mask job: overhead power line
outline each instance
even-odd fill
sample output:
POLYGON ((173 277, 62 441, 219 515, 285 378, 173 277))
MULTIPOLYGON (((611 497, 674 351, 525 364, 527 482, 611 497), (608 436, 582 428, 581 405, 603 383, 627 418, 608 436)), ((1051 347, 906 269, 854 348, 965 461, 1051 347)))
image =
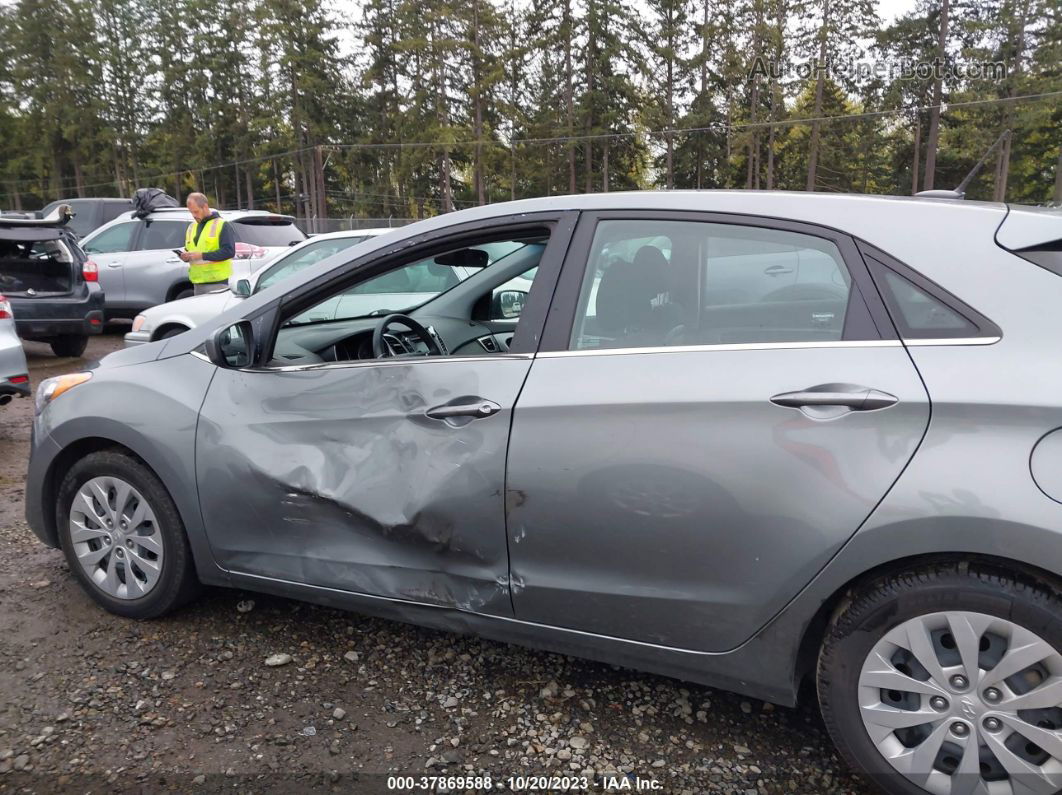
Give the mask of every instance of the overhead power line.
MULTIPOLYGON (((332 151, 404 150, 423 148, 441 148, 454 149, 470 146, 495 146, 507 149, 519 145, 614 140, 643 136, 649 137, 685 135, 704 132, 752 129, 762 129, 870 118, 878 118, 939 109, 945 112, 960 108, 995 105, 1018 102, 1032 102, 1062 96, 1062 90, 1018 96, 914 106, 884 110, 805 118, 794 118, 772 121, 733 123, 720 122, 699 127, 630 130, 623 132, 596 133, 519 138, 506 142, 493 139, 479 140, 395 142, 332 144, 320 144, 321 149, 332 151)), ((191 173, 212 171, 274 160, 292 158, 312 151, 317 147, 309 146, 292 150, 206 166, 193 166, 175 171, 141 175, 141 181, 177 178, 191 173)), ((4 185, 35 185, 41 183, 40 179, 4 180, 4 185)), ((80 186, 84 190, 115 185, 116 179, 80 186)), ((76 183, 64 185, 60 183, 60 188, 77 188, 76 183)))

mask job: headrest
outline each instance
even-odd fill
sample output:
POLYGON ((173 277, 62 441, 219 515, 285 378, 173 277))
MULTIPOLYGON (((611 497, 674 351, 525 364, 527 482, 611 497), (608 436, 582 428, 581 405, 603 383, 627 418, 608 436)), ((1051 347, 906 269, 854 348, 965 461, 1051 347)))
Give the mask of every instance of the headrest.
POLYGON ((597 293, 595 307, 598 324, 603 333, 617 333, 627 329, 642 329, 650 327, 653 308, 651 301, 668 290, 666 275, 667 262, 662 252, 654 246, 644 246, 636 253, 633 263, 618 258, 606 270, 601 279, 597 293))

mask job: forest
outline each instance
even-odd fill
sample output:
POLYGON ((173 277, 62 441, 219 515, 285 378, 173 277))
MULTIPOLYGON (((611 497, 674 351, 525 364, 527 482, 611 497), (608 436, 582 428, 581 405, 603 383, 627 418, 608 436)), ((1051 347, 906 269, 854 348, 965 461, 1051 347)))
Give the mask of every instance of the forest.
POLYGON ((953 188, 1008 129, 967 192, 970 198, 1041 204, 1062 201, 1062 3, 1057 0, 920 0, 902 17, 885 21, 872 0, 377 0, 333 4, 300 0, 21 0, 0 4, 0 209, 35 209, 56 198, 128 195, 139 186, 160 186, 178 198, 202 189, 218 207, 267 209, 312 218, 418 218, 484 203, 555 194, 642 189, 701 188, 785 189, 906 195, 927 188, 953 188))

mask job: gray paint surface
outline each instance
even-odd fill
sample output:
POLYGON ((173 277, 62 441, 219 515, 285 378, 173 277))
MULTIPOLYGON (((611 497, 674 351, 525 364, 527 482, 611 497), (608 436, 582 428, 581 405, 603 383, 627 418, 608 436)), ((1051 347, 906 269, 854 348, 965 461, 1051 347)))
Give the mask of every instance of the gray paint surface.
POLYGON ((11 317, 0 319, 0 394, 12 394, 17 390, 21 392, 26 385, 16 386, 4 383, 11 377, 28 375, 28 368, 21 340, 16 331, 14 321, 11 317))
MULTIPOLYGON (((798 652, 816 616, 853 580, 878 566, 939 553, 991 555, 1062 577, 1062 507, 1038 488, 1029 469, 1034 447, 1047 432, 1062 427, 1062 378, 1052 366, 1062 331, 1062 279, 996 246, 1006 205, 760 192, 669 192, 563 197, 479 208, 421 222, 362 244, 352 267, 416 244, 427 232, 500 216, 561 209, 704 210, 796 220, 840 229, 883 249, 982 312, 1004 331, 995 344, 966 345, 945 341, 899 347, 667 352, 651 354, 369 363, 284 373, 223 372, 189 353, 230 322, 267 312, 288 293, 315 279, 350 271, 351 261, 341 254, 240 303, 192 332, 108 357, 90 382, 62 397, 37 420, 27 497, 29 523, 46 542, 56 542, 48 519, 49 469, 63 447, 92 436, 125 444, 153 467, 174 495, 191 540, 201 578, 592 657, 708 683, 791 704, 803 664, 798 652), (768 402, 775 393, 846 381, 899 397, 888 409, 818 420, 768 402), (495 399, 504 411, 458 429, 427 424, 420 412, 462 394, 495 399)), ((1049 213, 1019 239, 1054 235, 1049 213)))
POLYGON ((511 411, 530 365, 530 359, 498 357, 492 360, 442 359, 278 373, 219 371, 203 405, 197 437, 197 469, 206 528, 217 561, 224 569, 327 587, 503 615, 511 615, 503 506, 505 458, 511 411), (504 407, 502 413, 461 424, 426 417, 425 410, 462 397, 488 397, 504 407), (241 483, 240 499, 233 499, 233 479, 241 483))
POLYGON ((904 349, 898 346, 637 353, 541 358, 535 362, 516 412, 510 449, 510 547, 516 617, 661 645, 720 652, 738 646, 780 609, 852 535, 903 470, 929 422, 927 395, 904 349), (768 402, 772 395, 838 381, 886 390, 901 400, 887 410, 853 412, 824 421, 768 402))

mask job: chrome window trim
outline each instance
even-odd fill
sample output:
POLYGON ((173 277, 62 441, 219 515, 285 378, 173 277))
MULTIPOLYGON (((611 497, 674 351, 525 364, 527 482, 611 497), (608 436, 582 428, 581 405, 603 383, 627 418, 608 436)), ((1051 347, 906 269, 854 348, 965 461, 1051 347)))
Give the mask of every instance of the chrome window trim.
MULTIPOLYGON (((239 368, 244 372, 285 372, 314 371, 356 367, 405 365, 429 362, 477 362, 502 360, 522 360, 593 356, 668 353, 760 351, 768 350, 882 348, 892 347, 957 346, 983 346, 998 343, 1002 337, 989 337, 854 341, 759 343, 593 349, 514 354, 501 352, 485 356, 431 356, 345 362, 330 362, 262 368, 239 368)), ((210 363, 209 358, 200 351, 192 350, 190 354, 210 363)))
POLYGON ((903 341, 906 346, 914 347, 929 346, 973 346, 992 345, 1003 339, 999 336, 988 336, 986 337, 952 338, 926 338, 904 339, 903 341))
POLYGON ((811 341, 803 342, 757 343, 725 344, 677 346, 611 348, 542 352, 537 355, 541 358, 554 358, 578 356, 623 355, 635 353, 671 353, 696 352, 806 349, 903 347, 900 340, 840 341, 817 342, 811 341))
POLYGON ((264 373, 275 372, 286 372, 315 371, 372 366, 392 366, 434 362, 438 363, 447 362, 479 362, 503 360, 532 360, 535 356, 529 353, 517 354, 503 354, 499 353, 487 356, 480 355, 472 356, 424 356, 404 358, 404 357, 355 361, 314 363, 310 364, 256 368, 240 368, 242 372, 264 373))

